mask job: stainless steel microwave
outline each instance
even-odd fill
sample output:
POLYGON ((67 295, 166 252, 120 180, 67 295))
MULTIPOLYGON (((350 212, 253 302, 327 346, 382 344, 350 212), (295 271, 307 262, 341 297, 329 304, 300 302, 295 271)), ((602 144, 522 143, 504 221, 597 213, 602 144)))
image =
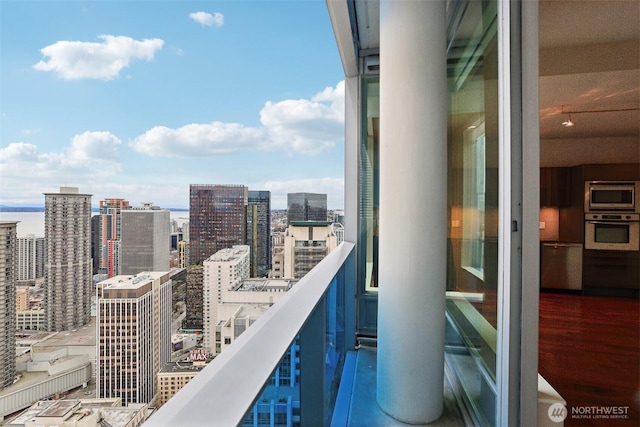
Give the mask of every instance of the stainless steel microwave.
POLYGON ((640 212, 640 202, 638 198, 640 195, 640 181, 585 181, 585 212, 612 211, 640 212))

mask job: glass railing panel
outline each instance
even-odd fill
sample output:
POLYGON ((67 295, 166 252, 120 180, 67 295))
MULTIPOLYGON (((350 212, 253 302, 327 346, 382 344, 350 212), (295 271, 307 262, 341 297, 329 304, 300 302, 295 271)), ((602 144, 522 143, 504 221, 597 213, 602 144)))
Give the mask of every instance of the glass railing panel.
POLYGON ((146 421, 145 426, 202 425, 285 426, 329 424, 332 414, 346 352, 345 278, 354 276, 350 270, 354 268, 353 243, 343 242, 304 277, 280 300, 235 340, 191 381, 146 421))
POLYGON ((310 321, 305 323, 300 333, 311 337, 313 349, 301 348, 308 341, 300 340, 299 335, 290 348, 288 353, 283 356, 278 367, 273 373, 269 382, 265 384, 260 394, 247 413, 242 424, 243 427, 254 427, 281 426, 293 427, 301 425, 329 425, 332 416, 346 354, 345 335, 345 262, 334 276, 318 304, 309 318, 322 320, 318 322, 310 321), (300 390, 303 385, 314 388, 320 386, 321 394, 300 390), (300 402, 304 399, 316 400, 314 396, 320 396, 321 402, 300 402), (307 360, 303 355, 310 355, 309 351, 322 353, 310 356, 307 360), (310 413, 305 412, 301 407, 314 408, 310 413))
POLYGON ((289 350, 282 358, 278 366, 271 376, 270 380, 263 388, 258 398, 248 412, 241 425, 245 427, 291 427, 300 425, 300 374, 299 341, 297 337, 289 350))

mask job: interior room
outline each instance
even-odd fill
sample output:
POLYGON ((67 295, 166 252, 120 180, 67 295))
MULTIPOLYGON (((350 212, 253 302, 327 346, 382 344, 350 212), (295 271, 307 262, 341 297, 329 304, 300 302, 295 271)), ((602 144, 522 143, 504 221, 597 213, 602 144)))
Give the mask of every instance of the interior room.
POLYGON ((552 1, 540 1, 539 18, 540 70, 540 228, 541 270, 539 371, 566 400, 569 413, 587 406, 628 406, 628 418, 619 420, 567 417, 564 425, 637 425, 640 399, 639 367, 640 353, 639 331, 640 259, 638 228, 640 209, 640 29, 640 3, 636 1, 552 1), (612 190, 631 198, 624 206, 613 199, 598 205, 599 189, 612 190))

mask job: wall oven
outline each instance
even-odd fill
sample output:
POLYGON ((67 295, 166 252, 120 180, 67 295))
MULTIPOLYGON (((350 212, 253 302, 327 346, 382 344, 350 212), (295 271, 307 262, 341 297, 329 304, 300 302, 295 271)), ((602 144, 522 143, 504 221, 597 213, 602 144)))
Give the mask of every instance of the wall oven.
POLYGON ((606 212, 604 213, 589 213, 585 214, 585 249, 603 250, 640 251, 640 214, 634 213, 606 212))
POLYGON ((640 181, 585 181, 585 212, 608 211, 624 211, 640 213, 640 202, 638 198, 640 195, 640 181))

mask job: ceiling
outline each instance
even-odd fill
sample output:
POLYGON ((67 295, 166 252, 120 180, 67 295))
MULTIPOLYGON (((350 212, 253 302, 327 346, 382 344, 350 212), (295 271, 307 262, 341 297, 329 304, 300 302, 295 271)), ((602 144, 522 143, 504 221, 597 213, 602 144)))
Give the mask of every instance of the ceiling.
MULTIPOLYGON (((612 163, 633 161, 640 162, 640 0, 539 0, 539 62, 540 68, 539 91, 541 154, 541 166, 564 166, 597 162, 612 163), (575 126, 567 128, 560 124, 570 116, 575 126)), ((379 2, 354 0, 361 54, 376 54, 379 44, 379 2)), ((449 12, 464 3, 450 0, 449 12)))
POLYGON ((640 1, 635 0, 613 1, 586 1, 544 0, 539 3, 540 85, 540 134, 542 140, 552 139, 603 138, 612 139, 627 138, 640 138, 640 1), (560 124, 570 116, 576 126, 567 128, 560 124))

